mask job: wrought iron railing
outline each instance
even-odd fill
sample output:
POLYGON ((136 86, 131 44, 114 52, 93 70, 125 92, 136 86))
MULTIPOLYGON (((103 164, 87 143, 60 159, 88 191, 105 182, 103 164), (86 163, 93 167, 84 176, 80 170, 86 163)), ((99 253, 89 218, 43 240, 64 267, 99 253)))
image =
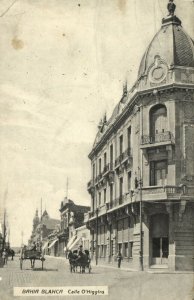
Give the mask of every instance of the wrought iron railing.
POLYGON ((110 169, 110 164, 106 164, 104 167, 103 171, 103 175, 109 171, 110 169))
POLYGON ((143 135, 141 138, 141 144, 144 145, 149 144, 160 143, 169 141, 173 142, 174 141, 173 134, 171 132, 167 131, 165 132, 159 133, 152 136, 147 135, 143 135))
POLYGON ((116 158, 115 163, 115 167, 119 165, 121 163, 126 159, 129 157, 131 157, 131 148, 127 148, 123 153, 119 155, 120 156, 116 158))

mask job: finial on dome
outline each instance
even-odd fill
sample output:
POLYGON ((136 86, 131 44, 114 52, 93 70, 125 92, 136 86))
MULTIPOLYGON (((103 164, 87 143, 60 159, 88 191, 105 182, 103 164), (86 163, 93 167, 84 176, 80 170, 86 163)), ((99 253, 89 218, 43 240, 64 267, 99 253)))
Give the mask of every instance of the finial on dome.
POLYGON ((175 13, 176 6, 173 1, 175 0, 169 0, 169 2, 167 6, 167 7, 169 14, 168 16, 174 16, 174 11, 175 13))
POLYGON ((175 13, 176 5, 174 4, 174 0, 169 0, 168 5, 167 3, 167 8, 169 13, 168 16, 162 19, 162 26, 165 26, 171 24, 181 26, 181 20, 173 13, 175 13))

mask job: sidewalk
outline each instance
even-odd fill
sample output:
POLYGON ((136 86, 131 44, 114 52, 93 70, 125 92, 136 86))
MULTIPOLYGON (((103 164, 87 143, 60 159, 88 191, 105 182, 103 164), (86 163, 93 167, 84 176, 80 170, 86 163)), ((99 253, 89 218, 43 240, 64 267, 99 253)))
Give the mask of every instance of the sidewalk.
MULTIPOLYGON (((94 264, 92 264, 92 267, 96 267, 113 269, 118 270, 129 272, 138 272, 142 273, 142 272, 146 273, 155 274, 194 274, 194 271, 171 271, 167 269, 147 269, 143 271, 138 270, 124 267, 119 268, 119 270, 116 266, 110 265, 100 264, 96 265, 94 261, 94 264)), ((67 264, 69 263, 68 259, 64 257, 60 257, 45 255, 45 257, 49 258, 62 260, 67 264)))

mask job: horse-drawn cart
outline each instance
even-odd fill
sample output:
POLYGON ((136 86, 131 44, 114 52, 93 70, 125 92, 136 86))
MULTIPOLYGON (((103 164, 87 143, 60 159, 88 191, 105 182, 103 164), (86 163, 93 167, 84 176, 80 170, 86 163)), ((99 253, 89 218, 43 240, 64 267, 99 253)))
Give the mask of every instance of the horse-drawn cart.
POLYGON ((34 269, 35 263, 36 260, 40 260, 42 265, 42 269, 43 271, 43 267, 45 259, 44 256, 41 251, 34 250, 30 250, 26 249, 23 248, 21 252, 20 261, 20 268, 22 271, 23 265, 24 260, 30 260, 31 264, 31 268, 34 269))
POLYGON ((70 268, 70 272, 77 272, 77 268, 79 267, 80 269, 80 273, 85 273, 86 269, 87 269, 90 274, 91 272, 91 260, 89 255, 89 251, 87 250, 85 250, 83 254, 83 251, 79 256, 75 253, 71 253, 71 255, 69 257, 70 268))

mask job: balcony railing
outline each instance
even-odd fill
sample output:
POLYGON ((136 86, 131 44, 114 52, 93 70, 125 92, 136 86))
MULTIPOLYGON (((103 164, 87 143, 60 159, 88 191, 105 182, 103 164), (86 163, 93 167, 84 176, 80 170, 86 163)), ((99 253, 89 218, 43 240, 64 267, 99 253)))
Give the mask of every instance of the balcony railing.
MULTIPOLYGON (((170 199, 171 200, 175 200, 183 198, 193 197, 194 193, 194 186, 187 186, 181 185, 183 186, 155 186, 143 187, 142 190, 142 200, 147 202, 148 201, 162 201, 170 199)), ((117 209, 117 207, 123 206, 131 203, 132 199, 130 195, 131 194, 124 194, 98 208, 98 216, 100 216, 112 209, 117 209)), ((97 217, 97 213, 95 208, 94 211, 90 211, 90 212, 84 215, 84 222, 86 222, 90 219, 94 217, 97 217)), ((138 193, 135 201, 139 201, 140 200, 139 195, 138 193)))
POLYGON ((103 171, 103 175, 109 171, 110 169, 110 164, 106 164, 104 167, 103 171))
POLYGON ((90 180, 87 185, 87 189, 90 190, 94 185, 94 181, 92 180, 90 180))
POLYGON ((119 155, 120 156, 116 158, 115 163, 115 167, 122 163, 126 159, 130 157, 131 157, 131 149, 129 148, 127 148, 123 153, 119 155))
POLYGON ((180 185, 182 186, 157 186, 143 187, 142 190, 142 194, 143 200, 149 201, 156 200, 174 199, 176 198, 180 199, 182 197, 189 197, 194 195, 194 187, 188 187, 184 185, 180 185))
POLYGON ((172 142, 174 141, 173 134, 171 132, 167 131, 165 132, 160 133, 153 135, 155 136, 143 135, 141 138, 141 143, 142 145, 153 144, 157 143, 170 142, 168 141, 172 142))
POLYGON ((102 173, 100 173, 95 179, 95 184, 97 184, 102 178, 102 173))
POLYGON ((126 194, 123 195, 118 197, 112 201, 108 203, 107 204, 107 210, 108 210, 123 204, 128 201, 126 200, 128 199, 126 194))

